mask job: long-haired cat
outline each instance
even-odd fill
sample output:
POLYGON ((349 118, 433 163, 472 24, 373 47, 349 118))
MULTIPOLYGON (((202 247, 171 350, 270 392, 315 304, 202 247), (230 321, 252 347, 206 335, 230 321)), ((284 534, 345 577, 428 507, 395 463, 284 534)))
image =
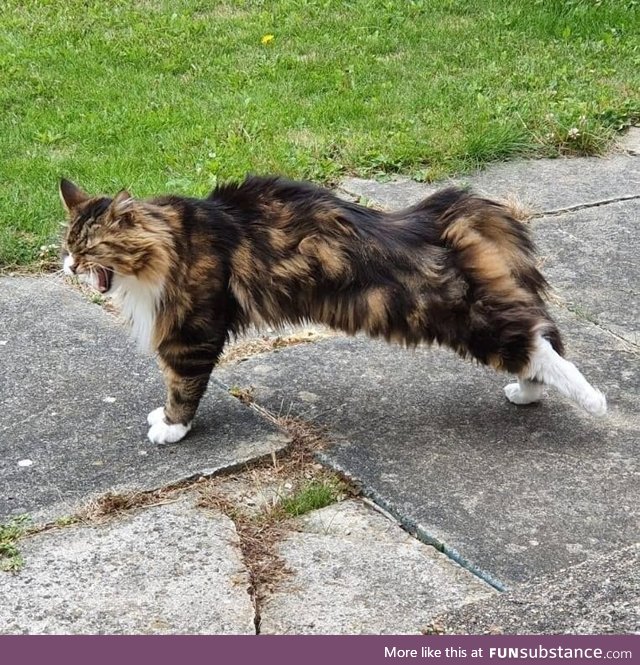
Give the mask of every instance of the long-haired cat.
POLYGON ((187 434, 225 342, 251 324, 277 324, 313 321, 353 334, 359 331, 409 345, 435 342, 496 369, 517 375, 518 381, 505 387, 506 398, 517 405, 539 401, 544 383, 550 385, 594 415, 606 413, 605 397, 590 385, 574 365, 563 358, 561 335, 543 303, 547 283, 536 267, 533 248, 526 227, 516 220, 508 207, 457 188, 446 189, 403 211, 384 213, 342 200, 317 186, 277 178, 249 177, 243 183, 220 186, 205 199, 170 196, 138 201, 123 190, 113 198, 89 196, 71 182, 62 179, 59 192, 69 217, 64 268, 68 274, 83 274, 101 293, 114 295, 141 346, 157 353, 167 388, 166 404, 148 414, 149 440, 159 444, 177 442, 187 434))

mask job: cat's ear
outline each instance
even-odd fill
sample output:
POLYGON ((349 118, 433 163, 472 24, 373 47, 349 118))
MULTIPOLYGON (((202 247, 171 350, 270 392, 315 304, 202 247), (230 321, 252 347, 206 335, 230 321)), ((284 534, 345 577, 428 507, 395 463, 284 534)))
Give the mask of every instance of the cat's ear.
POLYGON ((91 197, 70 181, 63 178, 60 182, 59 188, 59 192, 62 203, 66 210, 70 212, 86 201, 91 197))
POLYGON ((130 223, 133 214, 134 200, 127 190, 121 190, 113 199, 109 207, 109 216, 112 221, 119 223, 126 224, 130 223))

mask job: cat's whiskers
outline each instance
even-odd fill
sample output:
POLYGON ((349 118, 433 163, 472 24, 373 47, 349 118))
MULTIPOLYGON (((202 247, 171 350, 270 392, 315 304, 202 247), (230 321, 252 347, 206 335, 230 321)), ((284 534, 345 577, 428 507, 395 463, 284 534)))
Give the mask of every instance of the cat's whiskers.
POLYGON ((57 282, 61 282, 69 284, 76 284, 80 281, 79 279, 80 275, 67 273, 64 268, 60 268, 47 274, 47 277, 52 280, 57 282))
POLYGON ((49 273, 49 277, 57 281, 64 281, 65 274, 63 269, 60 269, 49 273))

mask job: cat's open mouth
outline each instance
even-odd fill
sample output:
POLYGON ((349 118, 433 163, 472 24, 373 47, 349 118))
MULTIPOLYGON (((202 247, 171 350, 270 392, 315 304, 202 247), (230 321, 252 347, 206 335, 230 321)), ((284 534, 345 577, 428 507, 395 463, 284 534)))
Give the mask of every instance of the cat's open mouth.
POLYGON ((113 270, 106 268, 100 267, 95 268, 96 282, 96 287, 99 292, 104 293, 108 292, 111 287, 113 275, 113 270))

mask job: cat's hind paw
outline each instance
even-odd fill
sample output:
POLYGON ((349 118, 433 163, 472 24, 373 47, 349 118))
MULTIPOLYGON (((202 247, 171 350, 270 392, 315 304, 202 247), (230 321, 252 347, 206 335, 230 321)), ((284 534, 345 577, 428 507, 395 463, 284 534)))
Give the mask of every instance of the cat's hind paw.
POLYGON ((524 405, 534 403, 539 401, 542 395, 542 387, 541 385, 529 382, 519 382, 510 384, 504 387, 504 391, 505 395, 510 402, 519 405, 524 405))

